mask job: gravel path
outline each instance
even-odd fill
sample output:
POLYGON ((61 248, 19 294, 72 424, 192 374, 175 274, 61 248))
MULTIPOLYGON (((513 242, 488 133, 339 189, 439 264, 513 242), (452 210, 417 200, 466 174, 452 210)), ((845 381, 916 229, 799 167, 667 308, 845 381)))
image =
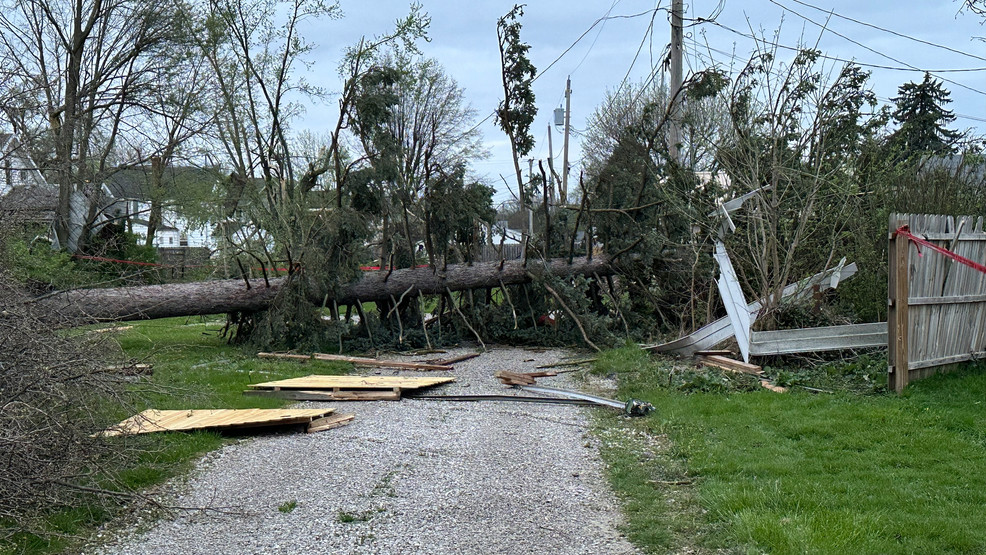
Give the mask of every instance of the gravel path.
MULTIPOLYGON (((589 429, 591 409, 582 407, 501 402, 452 402, 403 399, 399 402, 362 402, 304 405, 313 407, 334 406, 338 412, 355 413, 356 418, 349 426, 313 434, 273 434, 231 445, 210 456, 175 501, 180 506, 223 507, 229 512, 183 512, 155 524, 144 533, 125 535, 99 551, 106 554, 303 553, 508 553, 617 554, 637 552, 617 530, 620 516, 589 429), (279 507, 294 500, 297 506, 290 512, 279 511, 279 507)), ((538 352, 514 348, 495 348, 479 357, 455 365, 456 383, 429 391, 438 394, 514 393, 492 378, 495 370, 533 371, 536 365, 558 361, 565 351, 538 352)), ((573 387, 566 375, 538 380, 546 386, 573 387)), ((469 352, 458 348, 441 357, 469 352)))

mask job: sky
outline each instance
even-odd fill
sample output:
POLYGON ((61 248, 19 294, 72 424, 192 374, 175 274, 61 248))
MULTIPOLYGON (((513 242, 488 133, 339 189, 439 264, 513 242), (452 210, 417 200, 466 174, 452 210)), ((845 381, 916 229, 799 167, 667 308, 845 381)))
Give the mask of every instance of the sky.
MULTIPOLYGON (((869 84, 882 104, 889 104, 903 82, 920 82, 927 69, 951 92, 954 127, 986 132, 986 43, 976 38, 986 34, 981 18, 969 12, 961 13, 959 0, 839 0, 685 0, 685 75, 716 63, 725 68, 741 66, 756 46, 750 35, 776 37, 781 48, 815 44, 829 58, 827 67, 840 67, 844 60, 853 60, 872 73, 869 84)), ((524 10, 522 40, 531 45, 529 56, 539 72, 533 86, 539 111, 532 130, 537 144, 529 157, 548 158, 547 136, 555 108, 563 106, 566 77, 572 79, 570 189, 578 174, 581 155, 579 134, 596 107, 623 82, 640 83, 662 64, 670 38, 669 0, 603 0, 596 2, 573 0, 531 0, 524 10)), ((420 0, 431 19, 430 42, 419 45, 424 55, 436 59, 464 90, 467 101, 477 112, 476 124, 491 114, 502 97, 495 21, 512 8, 514 2, 487 1, 420 0)), ((390 0, 340 0, 343 18, 310 23, 305 35, 316 45, 306 79, 335 93, 341 90, 337 67, 345 49, 364 36, 380 35, 393 28, 394 21, 408 13, 409 3, 390 0)), ((479 128, 491 157, 474 163, 474 173, 496 189, 496 203, 512 198, 500 175, 511 178, 512 164, 508 140, 489 117, 479 128)), ((338 113, 336 94, 323 104, 310 105, 299 127, 321 132, 332 128, 338 113)), ((561 169, 561 128, 554 128, 552 137, 557 171, 561 169)), ((660 69, 655 79, 668 78, 660 69)))

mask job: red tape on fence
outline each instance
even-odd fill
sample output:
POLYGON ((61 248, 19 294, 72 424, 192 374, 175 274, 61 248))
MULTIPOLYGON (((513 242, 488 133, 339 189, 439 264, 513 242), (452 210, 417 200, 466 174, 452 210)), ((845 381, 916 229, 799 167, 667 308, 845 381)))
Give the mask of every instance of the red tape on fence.
MULTIPOLYGON (((965 265, 975 269, 986 274, 986 265, 981 264, 960 255, 924 239, 916 236, 910 232, 909 226, 905 225, 897 229, 893 235, 903 235, 918 245, 923 245, 939 253, 965 265)), ((919 256, 923 256, 919 246, 918 251, 919 256)))

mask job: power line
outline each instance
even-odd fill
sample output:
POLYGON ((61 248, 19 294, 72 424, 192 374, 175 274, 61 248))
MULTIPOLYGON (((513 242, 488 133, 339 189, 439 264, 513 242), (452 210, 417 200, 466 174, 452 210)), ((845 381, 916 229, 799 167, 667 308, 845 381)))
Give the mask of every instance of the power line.
POLYGON ((611 16, 605 15, 599 18, 587 29, 553 61, 546 67, 542 70, 532 79, 532 83, 549 70, 580 42, 595 26, 605 21, 613 19, 630 19, 650 14, 661 9, 659 5, 658 7, 651 10, 647 10, 636 14, 611 16))
POLYGON ((643 48, 647 41, 648 36, 653 36, 654 24, 657 13, 657 8, 655 8, 647 28, 627 71, 619 86, 618 86, 614 95, 618 95, 626 83, 639 56, 643 48))
MULTIPOLYGON (((605 26, 605 19, 597 32, 597 33, 582 59, 570 73, 575 73, 581 66, 588 57, 599 38, 605 26)), ((608 17, 621 0, 614 0, 610 8, 606 13, 604 17, 608 17)))
MULTIPOLYGON (((901 67, 876 64, 861 62, 818 53, 818 57, 843 63, 851 63, 863 67, 878 69, 901 71, 914 71, 925 72, 933 74, 947 72, 956 70, 932 70, 922 69, 915 66, 901 67)), ((710 23, 725 30, 748 39, 759 42, 761 39, 752 34, 745 33, 732 28, 717 21, 707 21, 710 23)), ((943 77, 939 77, 944 81, 976 93, 986 96, 986 92, 976 89, 950 79, 943 77)), ((804 50, 803 48, 787 46, 776 42, 772 44, 778 48, 798 52, 804 50)), ((962 71, 981 71, 986 70, 986 68, 981 69, 968 69, 962 71)))
MULTIPOLYGON (((903 65, 915 71, 923 71, 927 73, 935 73, 930 70, 922 70, 919 68, 892 56, 878 51, 834 30, 829 29, 827 25, 821 24, 808 17, 781 4, 775 0, 768 0, 772 3, 812 24, 816 25, 824 31, 829 32, 873 53, 903 65)), ((941 77, 942 80, 966 89, 986 96, 986 92, 981 91, 963 84, 956 81, 941 77)), ((942 73, 942 71, 938 71, 937 73, 942 73)))
POLYGON ((895 36, 930 46, 938 48, 979 60, 986 61, 986 57, 983 57, 956 49, 948 46, 936 43, 915 37, 863 21, 831 11, 827 10, 800 0, 791 0, 792 2, 830 14, 841 19, 845 20, 867 27, 894 35, 895 36))
MULTIPOLYGON (((744 60, 734 53, 724 51, 710 46, 706 44, 701 48, 699 48, 696 41, 693 41, 692 49, 697 58, 701 60, 705 58, 703 49, 723 55, 728 57, 732 63, 744 60)), ((953 114, 958 118, 986 123, 986 118, 982 117, 958 113, 953 114)), ((877 99, 888 104, 893 104, 893 100, 889 98, 880 96, 876 96, 877 99)), ((715 60, 709 56, 709 62, 714 64, 715 60)))

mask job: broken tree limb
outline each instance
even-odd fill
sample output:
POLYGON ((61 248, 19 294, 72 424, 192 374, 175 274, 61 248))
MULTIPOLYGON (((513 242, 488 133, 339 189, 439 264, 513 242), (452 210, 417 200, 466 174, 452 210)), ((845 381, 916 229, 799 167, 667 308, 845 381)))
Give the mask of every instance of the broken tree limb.
POLYGON ((577 326, 581 333, 584 341, 590 346, 598 352, 602 351, 588 336, 584 327, 578 317, 564 301, 560 295, 552 288, 548 284, 543 284, 544 288, 548 291, 569 315, 577 326))
MULTIPOLYGON (((241 279, 98 289, 80 289, 55 292, 30 301, 39 314, 48 314, 51 321, 76 323, 100 321, 122 321, 237 312, 257 312, 268 308, 292 276, 288 278, 272 278, 267 285, 263 279, 249 280, 252 285, 249 290, 241 279)), ((546 273, 559 277, 578 275, 608 275, 614 272, 606 256, 591 259, 575 258, 570 265, 565 259, 555 259, 525 268, 521 261, 495 262, 452 265, 441 271, 426 267, 394 270, 385 281, 385 272, 368 272, 358 281, 344 288, 333 300, 340 305, 382 301, 409 291, 411 295, 429 294, 530 283, 531 276, 546 273)), ((312 287, 312 302, 321 305, 325 299, 325 292, 312 287)))

